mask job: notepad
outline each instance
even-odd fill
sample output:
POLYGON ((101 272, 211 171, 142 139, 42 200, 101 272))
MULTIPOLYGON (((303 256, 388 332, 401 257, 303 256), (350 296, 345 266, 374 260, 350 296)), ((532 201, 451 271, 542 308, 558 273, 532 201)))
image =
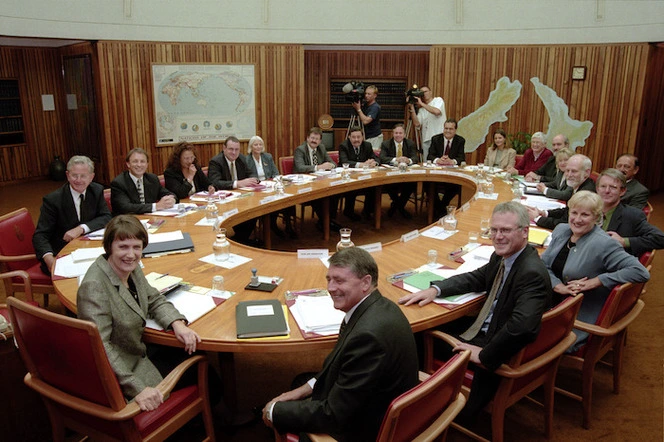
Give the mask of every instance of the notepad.
POLYGON ((550 231, 540 229, 532 228, 529 229, 528 240, 529 243, 537 246, 543 246, 546 241, 549 237, 551 233, 550 231))
POLYGON ((424 290, 430 287, 430 281, 436 281, 446 279, 430 271, 423 271, 403 279, 404 284, 412 286, 420 290, 424 290))
POLYGON ((236 307, 236 327, 238 339, 277 336, 283 336, 289 333, 288 327, 281 303, 275 299, 270 300, 242 301, 236 307))
POLYGON ((162 293, 168 292, 171 289, 178 285, 182 282, 183 278, 165 274, 161 274, 156 272, 151 272, 145 276, 147 281, 150 285, 158 290, 162 293))

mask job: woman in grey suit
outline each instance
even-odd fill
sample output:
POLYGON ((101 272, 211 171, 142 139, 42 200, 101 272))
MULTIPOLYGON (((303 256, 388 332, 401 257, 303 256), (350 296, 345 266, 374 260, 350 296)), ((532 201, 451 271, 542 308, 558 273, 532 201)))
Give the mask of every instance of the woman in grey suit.
POLYGON ((190 354, 195 351, 200 338, 197 333, 187 327, 185 317, 157 290, 149 285, 141 269, 138 265, 144 248, 148 242, 147 232, 136 217, 129 215, 121 215, 112 219, 106 227, 103 243, 105 254, 97 258, 84 277, 77 294, 78 317, 96 323, 110 363, 117 377, 126 398, 135 400, 143 411, 155 410, 164 400, 160 391, 154 388, 162 379, 162 374, 147 356, 148 350, 142 340, 146 319, 153 318, 165 329, 172 329, 177 339, 184 344, 184 350, 190 354))
MULTIPOLYGON (((265 151, 265 145, 264 141, 261 137, 256 135, 249 140, 248 147, 248 153, 246 157, 246 163, 251 176, 256 176, 260 180, 270 179, 280 174, 274 162, 272 155, 265 151)), ((280 212, 283 216, 286 231, 291 238, 298 237, 292 226, 291 220, 295 218, 295 211, 294 206, 285 209, 280 212)), ((279 228, 277 224, 277 215, 271 216, 271 227, 277 236, 284 237, 284 233, 279 228)))
MULTIPOLYGON (((568 203, 569 213, 569 223, 560 224, 553 230, 551 243, 541 257, 548 269, 554 292, 564 296, 574 296, 581 292, 585 295, 577 318, 588 323, 595 323, 611 290, 616 286, 628 282, 638 283, 648 281, 650 275, 635 257, 627 253, 620 244, 601 229, 603 203, 598 194, 588 191, 579 191, 572 196, 568 203)), ((570 351, 575 351, 587 338, 588 334, 575 329, 577 340, 570 351)))

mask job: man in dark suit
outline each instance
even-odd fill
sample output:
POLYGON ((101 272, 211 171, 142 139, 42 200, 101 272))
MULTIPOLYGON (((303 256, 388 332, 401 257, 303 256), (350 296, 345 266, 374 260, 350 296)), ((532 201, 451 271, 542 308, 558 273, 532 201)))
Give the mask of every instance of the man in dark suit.
POLYGON ((111 220, 111 215, 103 195, 103 185, 92 182, 94 178, 94 164, 87 156, 74 156, 68 161, 66 174, 68 182, 60 188, 44 197, 40 215, 33 239, 33 245, 37 256, 42 262, 42 271, 49 276, 55 262, 55 257, 66 244, 76 238, 87 233, 104 227, 111 220))
POLYGON ((664 233, 653 225, 649 224, 643 211, 634 207, 626 205, 620 201, 626 190, 626 176, 619 170, 610 168, 600 174, 597 183, 597 192, 604 202, 603 208, 604 218, 602 227, 609 235, 620 243, 628 253, 638 257, 647 251, 664 248, 664 233))
POLYGON ((177 201, 175 195, 162 186, 157 175, 147 172, 148 158, 147 152, 141 148, 134 148, 126 155, 126 165, 128 169, 116 177, 111 184, 111 203, 114 215, 123 214, 142 214, 172 208, 177 201))
POLYGON ((402 297, 399 302, 406 305, 417 303, 422 306, 432 302, 435 298, 473 292, 487 291, 487 298, 478 318, 461 319, 450 326, 464 332, 456 335, 463 342, 452 350, 471 349, 471 362, 482 364, 486 369, 476 368, 468 401, 460 416, 462 420, 472 419, 495 394, 499 378, 492 372, 528 344, 535 340, 539 332, 542 314, 551 307, 552 289, 548 273, 536 250, 528 244, 529 219, 525 206, 513 201, 498 204, 494 209, 491 221, 491 236, 495 251, 487 264, 474 271, 457 275, 442 281, 434 281, 428 289, 402 297))
POLYGON ((618 159, 615 168, 621 171, 626 176, 626 191, 620 200, 626 205, 635 207, 638 209, 642 209, 646 206, 649 195, 649 189, 640 183, 635 177, 639 170, 639 161, 636 156, 629 154, 623 154, 618 159))
POLYGON ((552 138, 551 147, 551 151, 553 152, 553 156, 549 157, 544 165, 539 168, 535 171, 528 172, 525 177, 525 181, 532 182, 538 181, 543 182, 550 182, 554 180, 559 169, 557 168, 556 159, 557 152, 564 148, 565 149, 569 149, 569 140, 564 134, 559 134, 552 138))
MULTIPOLYGON (((429 152, 427 159, 440 166, 450 166, 461 165, 465 160, 465 139, 456 134, 457 128, 457 121, 454 119, 447 119, 444 125, 443 133, 432 137, 429 152)), ((436 194, 443 193, 442 201, 437 194, 434 201, 434 213, 436 217, 440 217, 444 213, 446 213, 446 208, 455 196, 459 195, 461 191, 461 186, 454 184, 443 184, 437 186, 436 194)))
MULTIPOLYGON (((258 184, 259 180, 255 177, 251 175, 243 157, 240 153, 240 141, 234 136, 229 136, 225 141, 223 151, 210 160, 208 171, 208 176, 210 183, 218 189, 235 189, 258 184)), ((254 219, 232 226, 235 233, 233 239, 239 242, 248 243, 257 221, 254 219)))
POLYGON ((375 440, 386 410, 392 400, 417 385, 418 368, 416 347, 411 328, 401 309, 391 301, 383 297, 377 289, 378 266, 369 253, 360 248, 353 247, 339 251, 329 259, 328 288, 336 309, 346 312, 335 347, 325 360, 321 371, 306 383, 271 400, 263 409, 263 418, 265 423, 281 432, 304 433, 326 433, 341 441, 353 440, 362 441, 375 440))
MULTIPOLYGON (((371 143, 364 141, 364 136, 361 128, 356 126, 350 129, 348 138, 339 145, 339 161, 341 165, 348 163, 350 168, 376 167, 378 164, 378 159, 372 147, 371 143)), ((360 220, 360 217, 354 213, 355 199, 359 192, 353 191, 345 194, 344 215, 354 221, 360 220)), ((362 212, 365 218, 369 218, 373 212, 375 199, 374 189, 370 187, 367 191, 363 192, 365 196, 364 207, 362 212)))
MULTIPOLYGON (((385 141, 381 144, 380 161, 381 164, 389 164, 393 166, 397 166, 403 163, 410 165, 414 164, 418 162, 418 153, 415 144, 412 140, 405 138, 405 130, 403 124, 396 124, 393 130, 393 137, 389 140, 385 141)), ((416 183, 402 183, 388 186, 387 191, 392 201, 390 209, 388 211, 388 216, 392 217, 397 210, 404 218, 409 219, 413 217, 405 208, 411 194, 416 190, 416 183)))

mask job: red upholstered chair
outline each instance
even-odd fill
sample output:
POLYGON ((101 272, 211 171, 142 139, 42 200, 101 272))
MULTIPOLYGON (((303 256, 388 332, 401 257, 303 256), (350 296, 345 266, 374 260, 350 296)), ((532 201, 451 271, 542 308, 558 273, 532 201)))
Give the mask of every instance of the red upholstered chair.
MULTIPOLYGON (((504 418, 505 410, 539 387, 543 386, 544 396, 544 419, 545 435, 549 439, 553 423, 554 388, 557 369, 563 353, 573 344, 576 338, 572 330, 583 296, 570 297, 545 313, 542 318, 540 333, 534 342, 525 346, 522 350, 511 358, 509 362, 500 366, 495 372, 501 379, 493 400, 486 406, 492 417, 492 441, 497 442, 503 441, 504 418)), ((425 369, 430 370, 439 362, 431 358, 433 339, 445 338, 457 341, 439 331, 432 331, 425 334, 425 369)), ((452 422, 452 427, 471 437, 480 440, 485 440, 471 431, 452 422)), ((470 392, 469 386, 472 381, 472 373, 467 373, 466 378, 468 384, 462 388, 466 395, 470 392)))
MULTIPOLYGON (((26 208, 22 208, 13 212, 0 216, 0 264, 0 272, 8 272, 16 270, 24 270, 29 275, 33 292, 44 294, 44 305, 48 307, 48 295, 55 293, 51 278, 41 271, 41 265, 36 256, 32 241, 35 230, 35 226, 31 216, 26 208)), ((18 292, 25 292, 25 284, 20 277, 16 276, 11 279, 4 279, 6 294, 13 296, 18 292)))
POLYGON ((279 158, 279 167, 282 175, 288 175, 293 173, 294 157, 292 156, 283 156, 279 158))
POLYGON ((202 170, 206 177, 207 175, 208 177, 208 166, 204 166, 206 167, 202 167, 202 170))
POLYGON ((162 186, 160 187, 165 187, 165 179, 164 175, 158 175, 160 185, 162 186))
POLYGON ((143 413, 135 402, 127 403, 106 355, 99 333, 94 323, 72 318, 35 307, 14 298, 8 298, 8 305, 16 339, 20 353, 28 370, 24 380, 27 385, 38 392, 43 397, 51 419, 54 441, 64 441, 65 428, 70 428, 95 440, 119 440, 128 441, 151 440, 163 440, 198 414, 202 414, 207 434, 206 442, 215 439, 208 396, 207 381, 207 360, 202 356, 194 356, 181 363, 156 387, 168 398, 157 410, 143 413), (198 368, 198 384, 172 391, 183 372, 194 365, 198 368))
POLYGON ((329 151, 327 152, 330 157, 336 164, 340 166, 339 163, 339 151, 329 151))
POLYGON ((583 403, 583 428, 589 428, 591 413, 593 381, 595 366, 605 354, 612 350, 613 382, 613 390, 615 394, 619 393, 622 358, 625 337, 628 325, 638 316, 644 306, 644 302, 640 298, 645 283, 634 284, 627 283, 612 289, 595 324, 590 324, 577 320, 574 328, 591 333, 585 345, 573 354, 565 355, 563 361, 563 366, 569 366, 582 373, 582 391, 581 395, 556 387, 556 391, 583 403))
MULTIPOLYGON (((32 305, 39 306, 33 299, 32 295, 31 282, 27 272, 20 270, 4 273, 0 273, 0 279, 6 280, 9 279, 18 278, 23 279, 25 296, 28 303, 32 305)), ((9 312, 5 304, 0 304, 0 316, 4 317, 4 322, 0 317, 0 340, 4 339, 9 336, 5 327, 7 324, 11 324, 11 320, 9 316, 9 312)))
POLYGON ((105 201, 108 207, 112 214, 111 192, 111 189, 109 188, 105 189, 104 188, 103 194, 105 201))
POLYGON ((647 205, 642 209, 646 216, 648 223, 651 215, 653 211, 654 210, 652 205, 648 202, 647 201, 647 205))
MULTIPOLYGON (((470 351, 466 350, 456 354, 448 361, 431 374, 420 373, 421 383, 393 400, 387 410, 377 437, 376 442, 399 442, 445 440, 447 429, 453 420, 463 408, 466 402, 465 397, 460 391, 464 376, 470 357, 470 351)), ((314 442, 335 441, 330 435, 314 434, 309 434, 310 439, 314 442)), ((285 438, 280 439, 290 442, 298 440, 297 436, 290 434, 285 438)))
POLYGON ((590 176, 590 177, 596 184, 598 177, 599 179, 599 173, 595 171, 591 171, 590 176))

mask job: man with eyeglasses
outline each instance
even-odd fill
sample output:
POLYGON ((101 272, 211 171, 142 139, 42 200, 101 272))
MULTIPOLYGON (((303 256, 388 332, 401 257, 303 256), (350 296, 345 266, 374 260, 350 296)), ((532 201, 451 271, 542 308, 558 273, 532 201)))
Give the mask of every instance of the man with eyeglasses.
POLYGON ((432 137, 443 132, 443 125, 446 120, 445 104, 442 97, 434 97, 431 89, 427 86, 423 86, 419 89, 424 93, 423 98, 415 97, 418 110, 415 112, 415 104, 409 104, 409 112, 416 128, 421 128, 422 155, 423 161, 427 159, 432 137))
POLYGON ((626 177, 620 170, 609 168, 602 172, 598 179, 597 192, 603 201, 603 209, 604 217, 602 227, 610 236, 621 244, 627 252, 637 257, 650 250, 664 248, 664 233, 653 225, 649 224, 643 211, 631 206, 624 204, 621 200, 626 191, 626 177))
POLYGON ((87 233, 104 227, 111 220, 111 214, 103 195, 103 185, 91 181, 94 177, 94 164, 87 156, 74 156, 68 161, 66 174, 68 182, 60 188, 44 197, 39 219, 33 238, 33 245, 37 256, 42 263, 41 270, 49 276, 55 263, 55 257, 67 243, 87 233))
POLYGON ((504 202, 494 208, 491 221, 491 237, 495 250, 487 264, 471 272, 460 274, 442 281, 433 281, 430 288, 402 297, 398 303, 406 305, 416 304, 423 306, 438 298, 472 292, 486 291, 487 298, 477 318, 462 318, 448 325, 445 330, 462 342, 451 350, 471 349, 471 362, 483 365, 486 369, 476 368, 468 401, 460 415, 460 421, 469 423, 492 398, 498 385, 499 378, 493 372, 526 345, 534 341, 539 333, 542 314, 551 307, 552 290, 549 275, 536 250, 528 244, 529 220, 525 207, 517 202, 504 202))

